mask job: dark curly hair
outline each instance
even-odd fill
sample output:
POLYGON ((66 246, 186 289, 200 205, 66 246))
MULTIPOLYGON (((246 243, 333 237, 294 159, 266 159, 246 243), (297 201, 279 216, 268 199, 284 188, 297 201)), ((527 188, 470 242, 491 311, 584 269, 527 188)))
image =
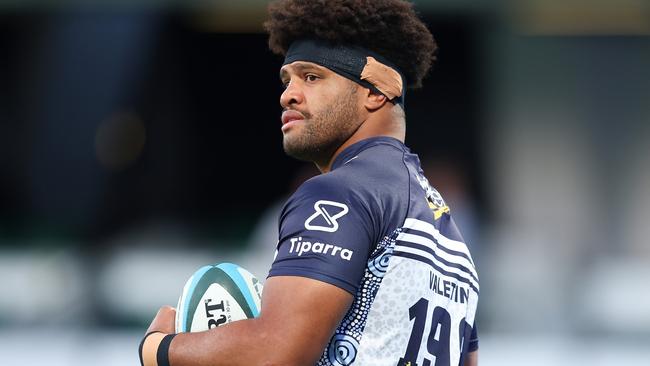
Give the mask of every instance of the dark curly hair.
POLYGON ((428 29, 418 17, 411 3, 399 0, 280 0, 269 4, 269 19, 263 24, 269 35, 269 48, 275 53, 284 55, 293 41, 305 38, 316 38, 335 43, 349 44, 366 48, 383 56, 396 65, 404 74, 408 87, 420 87, 435 58, 436 43, 428 29))

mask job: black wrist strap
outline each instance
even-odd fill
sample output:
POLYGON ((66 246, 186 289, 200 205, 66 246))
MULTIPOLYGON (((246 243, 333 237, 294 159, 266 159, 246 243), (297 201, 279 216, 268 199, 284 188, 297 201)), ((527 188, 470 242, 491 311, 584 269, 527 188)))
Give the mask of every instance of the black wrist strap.
POLYGON ((169 359, 169 349, 172 339, 178 334, 167 334, 162 340, 158 348, 157 353, 157 362, 158 366, 170 366, 169 359))

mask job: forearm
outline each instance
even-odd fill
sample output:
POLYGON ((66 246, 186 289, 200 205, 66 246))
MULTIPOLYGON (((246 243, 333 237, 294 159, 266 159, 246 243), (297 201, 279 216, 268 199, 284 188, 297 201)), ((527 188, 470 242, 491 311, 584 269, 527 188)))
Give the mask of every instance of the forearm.
MULTIPOLYGON (((213 366, 226 365, 278 365, 309 364, 310 360, 300 360, 301 354, 288 348, 291 343, 285 338, 267 330, 268 326, 263 320, 258 318, 234 322, 210 331, 195 333, 182 333, 176 336, 171 344, 169 351, 170 366, 196 366, 209 365, 213 366)), ((312 364, 317 361, 313 360, 312 364)))
MULTIPOLYGON (((167 348, 159 348, 160 333, 149 341, 145 338, 143 344, 148 352, 143 352, 145 360, 154 360, 158 353, 163 354, 172 366, 235 365, 280 365, 284 366, 301 365, 314 365, 322 354, 325 347, 352 301, 352 296, 347 292, 335 286, 319 281, 301 277, 279 276, 267 280, 262 301, 262 310, 258 318, 237 321, 223 325, 205 332, 189 333, 181 333, 175 336, 167 348)), ((175 310, 170 307, 162 307, 146 332, 174 333, 175 310)), ((156 365, 152 362, 144 365, 156 365)))
POLYGON ((470 351, 467 355, 463 366, 477 366, 478 364, 478 350, 475 351, 471 352, 470 351))

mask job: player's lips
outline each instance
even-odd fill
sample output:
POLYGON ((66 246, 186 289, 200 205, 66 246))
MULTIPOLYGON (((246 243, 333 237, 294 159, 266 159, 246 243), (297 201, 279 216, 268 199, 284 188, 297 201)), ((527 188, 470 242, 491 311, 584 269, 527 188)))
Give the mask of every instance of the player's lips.
POLYGON ((293 110, 285 110, 282 114, 281 118, 282 122, 282 129, 283 131, 288 128, 295 123, 299 121, 303 121, 305 118, 301 113, 293 110))

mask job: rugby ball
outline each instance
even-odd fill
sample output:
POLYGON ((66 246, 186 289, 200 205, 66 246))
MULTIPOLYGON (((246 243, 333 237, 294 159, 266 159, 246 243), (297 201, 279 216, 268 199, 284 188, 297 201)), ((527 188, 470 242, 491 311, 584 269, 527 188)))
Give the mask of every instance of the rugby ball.
POLYGON ((198 270, 189 278, 184 287, 178 302, 175 323, 176 332, 196 332, 203 331, 235 321, 257 317, 260 311, 262 288, 262 284, 249 272, 236 264, 228 263, 204 266, 198 270))

